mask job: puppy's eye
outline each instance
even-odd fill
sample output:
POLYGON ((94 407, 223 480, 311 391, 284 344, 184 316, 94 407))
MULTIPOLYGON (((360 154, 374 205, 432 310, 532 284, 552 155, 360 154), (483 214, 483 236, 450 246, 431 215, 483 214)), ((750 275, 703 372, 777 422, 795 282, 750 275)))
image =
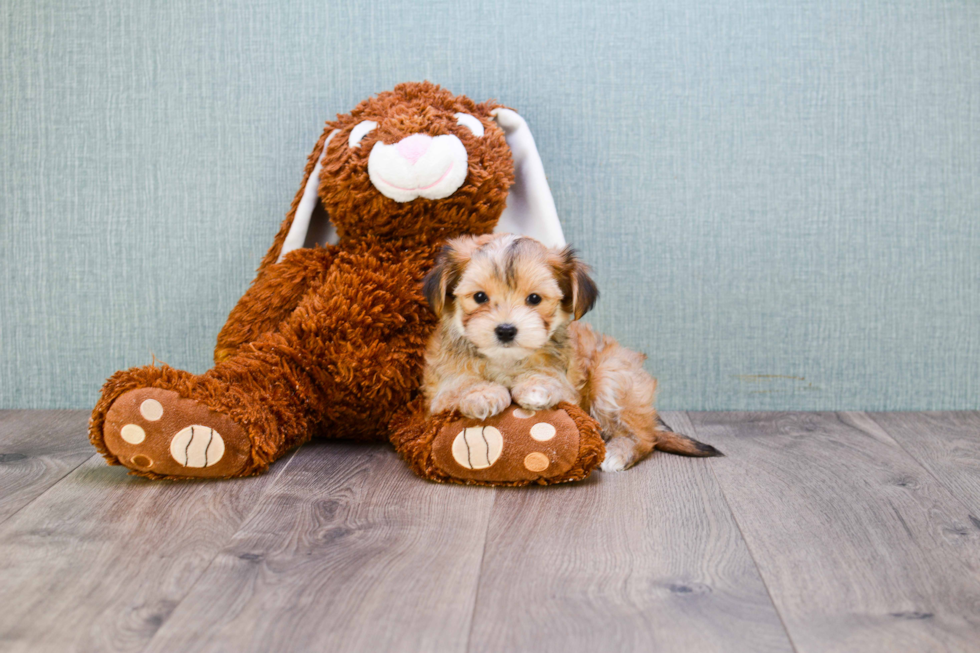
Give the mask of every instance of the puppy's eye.
POLYGON ((456 113, 457 124, 467 127, 476 137, 483 137, 485 132, 483 124, 475 117, 471 115, 463 113, 456 113))
POLYGON ((479 291, 473 295, 473 299, 477 304, 481 304, 486 303, 489 299, 488 295, 484 291, 479 291))
POLYGON ((351 131, 348 142, 350 148, 355 148, 359 147, 361 140, 369 133, 377 127, 377 122, 373 121, 363 121, 356 125, 351 131))
POLYGON ((530 305, 535 306, 541 303, 542 299, 538 294, 534 293, 528 295, 526 299, 526 303, 530 305))

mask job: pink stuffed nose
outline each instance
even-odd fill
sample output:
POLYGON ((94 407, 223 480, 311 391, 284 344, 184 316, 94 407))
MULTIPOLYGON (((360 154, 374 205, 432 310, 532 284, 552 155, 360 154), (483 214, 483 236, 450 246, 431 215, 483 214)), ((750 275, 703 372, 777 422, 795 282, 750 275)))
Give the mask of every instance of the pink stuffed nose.
POLYGON ((432 141, 432 137, 425 134, 414 134, 403 139, 396 144, 397 150, 401 156, 407 160, 413 165, 423 156, 428 149, 432 141))

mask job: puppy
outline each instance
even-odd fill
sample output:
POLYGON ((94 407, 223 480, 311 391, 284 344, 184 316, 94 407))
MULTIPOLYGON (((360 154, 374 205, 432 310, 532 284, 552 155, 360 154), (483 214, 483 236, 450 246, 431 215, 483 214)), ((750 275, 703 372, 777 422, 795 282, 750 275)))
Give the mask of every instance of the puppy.
POLYGON ((645 356, 622 347, 612 338, 596 333, 589 325, 576 321, 591 309, 599 294, 588 270, 571 249, 553 250, 530 238, 506 234, 459 238, 449 242, 424 282, 424 293, 441 323, 428 345, 423 389, 432 414, 458 409, 465 416, 482 420, 501 412, 513 402, 530 411, 545 410, 563 401, 579 405, 598 421, 607 444, 603 471, 623 471, 656 449, 689 456, 712 456, 720 453, 713 447, 661 428, 653 403, 657 382, 642 367, 645 356))

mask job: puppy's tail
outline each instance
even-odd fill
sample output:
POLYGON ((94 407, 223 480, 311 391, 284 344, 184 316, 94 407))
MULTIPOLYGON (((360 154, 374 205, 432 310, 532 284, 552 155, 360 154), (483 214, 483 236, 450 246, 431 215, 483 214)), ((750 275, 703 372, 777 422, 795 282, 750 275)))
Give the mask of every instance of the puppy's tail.
POLYGON ((657 420, 655 449, 669 453, 687 456, 702 457, 725 456, 722 452, 712 446, 672 431, 658 416, 657 420))

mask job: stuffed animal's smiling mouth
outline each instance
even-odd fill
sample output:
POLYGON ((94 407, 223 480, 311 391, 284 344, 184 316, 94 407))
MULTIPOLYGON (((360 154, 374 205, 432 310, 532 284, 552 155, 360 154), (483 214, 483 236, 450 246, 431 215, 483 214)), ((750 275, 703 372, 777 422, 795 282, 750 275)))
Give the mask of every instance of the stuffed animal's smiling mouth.
POLYGON ((468 154, 461 140, 454 135, 441 135, 433 137, 419 133, 393 144, 386 144, 381 141, 375 142, 368 159, 368 174, 373 185, 382 195, 400 203, 409 202, 419 197, 434 200, 447 198, 462 186, 468 173, 468 154), (410 147, 405 147, 405 141, 409 141, 410 147))
POLYGON ((425 186, 417 186, 413 188, 405 188, 392 183, 379 174, 378 177, 383 183, 396 189, 409 192, 416 192, 429 190, 444 181, 453 169, 455 165, 454 161, 450 163, 446 170, 437 181, 434 182, 425 186))

